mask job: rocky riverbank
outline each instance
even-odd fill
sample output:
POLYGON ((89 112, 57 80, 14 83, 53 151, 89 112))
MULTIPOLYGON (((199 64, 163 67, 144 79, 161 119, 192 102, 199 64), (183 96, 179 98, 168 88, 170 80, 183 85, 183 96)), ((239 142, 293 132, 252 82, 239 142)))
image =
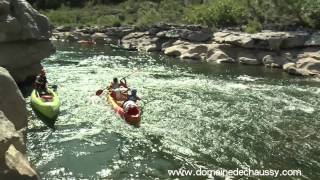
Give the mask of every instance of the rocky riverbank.
POLYGON ((92 39, 99 44, 113 44, 124 49, 151 52, 162 52, 169 56, 177 57, 183 60, 190 60, 201 61, 208 64, 215 63, 237 63, 247 65, 260 66, 264 66, 268 68, 279 68, 293 75, 320 77, 320 32, 315 31, 283 32, 265 31, 255 34, 250 34, 242 32, 227 30, 213 32, 208 28, 200 26, 188 25, 190 26, 181 25, 159 24, 145 29, 130 27, 83 27, 79 28, 65 27, 57 27, 54 32, 52 40, 59 40, 73 42, 80 40, 85 40, 92 39))
POLYGON ((16 83, 21 83, 38 74, 42 67, 40 61, 55 52, 55 50, 49 39, 51 35, 51 28, 48 19, 44 16, 40 14, 35 10, 24 0, 0 0, 0 180, 16 180, 39 179, 37 173, 30 165, 27 159, 26 144, 27 114, 25 101, 16 83))

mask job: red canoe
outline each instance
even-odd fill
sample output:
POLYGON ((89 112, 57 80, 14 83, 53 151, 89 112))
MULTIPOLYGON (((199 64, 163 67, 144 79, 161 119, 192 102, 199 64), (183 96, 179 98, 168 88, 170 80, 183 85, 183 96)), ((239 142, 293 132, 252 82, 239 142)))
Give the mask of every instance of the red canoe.
POLYGON ((124 101, 118 101, 113 98, 110 93, 108 93, 107 98, 108 103, 109 103, 117 114, 128 123, 132 125, 139 125, 139 124, 141 120, 141 109, 138 105, 138 111, 134 112, 135 113, 129 112, 125 112, 122 106, 122 105, 124 101))

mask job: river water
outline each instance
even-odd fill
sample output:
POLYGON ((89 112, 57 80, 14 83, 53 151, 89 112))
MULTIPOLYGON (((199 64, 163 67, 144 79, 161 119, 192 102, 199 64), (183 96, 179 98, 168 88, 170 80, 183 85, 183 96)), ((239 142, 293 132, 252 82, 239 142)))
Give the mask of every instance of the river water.
MULTIPOLYGON (((193 170, 204 169, 234 169, 239 168, 264 169, 287 169, 302 170, 303 176, 297 177, 282 177, 282 179, 316 179, 320 177, 320 82, 312 79, 290 76, 279 70, 260 67, 222 64, 212 65, 194 62, 184 62, 158 54, 141 53, 118 50, 106 46, 85 47, 74 44, 64 44, 56 43, 57 53, 46 59, 43 63, 47 71, 50 83, 58 85, 58 92, 62 101, 61 112, 55 125, 55 130, 48 127, 34 115, 29 107, 28 151, 30 160, 36 167, 43 179, 158 179, 169 179, 168 170, 181 168, 193 170), (140 128, 132 127, 115 115, 103 97, 95 97, 95 91, 106 86, 113 77, 122 77, 136 72, 127 79, 130 86, 138 89, 138 94, 146 101, 142 104, 144 112, 140 128)), ((207 177, 179 177, 183 179, 199 179, 207 177)))

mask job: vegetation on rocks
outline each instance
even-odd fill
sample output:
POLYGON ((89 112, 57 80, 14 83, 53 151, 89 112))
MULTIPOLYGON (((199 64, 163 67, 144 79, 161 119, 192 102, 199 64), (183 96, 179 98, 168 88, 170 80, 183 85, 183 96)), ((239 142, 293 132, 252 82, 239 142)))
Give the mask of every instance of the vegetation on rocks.
POLYGON ((225 27, 233 27, 244 28, 249 32, 256 32, 263 28, 287 30, 300 28, 298 27, 320 29, 320 0, 219 0, 29 0, 37 9, 41 9, 43 13, 49 17, 55 25, 99 25, 112 26, 129 25, 146 26, 160 22, 167 23, 183 23, 200 24, 218 28, 225 27))

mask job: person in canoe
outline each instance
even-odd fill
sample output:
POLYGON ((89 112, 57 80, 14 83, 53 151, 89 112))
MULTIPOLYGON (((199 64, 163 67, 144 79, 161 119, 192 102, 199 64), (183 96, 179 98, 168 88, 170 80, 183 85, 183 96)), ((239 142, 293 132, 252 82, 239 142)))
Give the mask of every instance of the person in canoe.
POLYGON ((124 102, 123 107, 123 108, 125 112, 126 113, 130 115, 134 115, 138 113, 139 113, 138 105, 135 103, 139 100, 141 100, 141 98, 137 96, 137 91, 136 89, 132 89, 131 92, 132 93, 128 96, 127 101, 124 102))
POLYGON ((136 89, 132 89, 131 92, 131 93, 128 97, 127 101, 132 101, 136 103, 138 101, 136 100, 141 100, 141 98, 137 96, 137 90, 136 89))
POLYGON ((36 78, 34 85, 35 89, 39 92, 40 95, 44 95, 48 94, 47 85, 48 81, 47 80, 46 73, 44 69, 42 69, 40 73, 36 78))
POLYGON ((108 89, 111 93, 111 96, 116 99, 119 100, 126 99, 127 97, 127 95, 126 95, 129 89, 128 90, 126 79, 124 78, 120 80, 120 83, 118 79, 119 78, 113 78, 113 81, 108 88, 108 89))

